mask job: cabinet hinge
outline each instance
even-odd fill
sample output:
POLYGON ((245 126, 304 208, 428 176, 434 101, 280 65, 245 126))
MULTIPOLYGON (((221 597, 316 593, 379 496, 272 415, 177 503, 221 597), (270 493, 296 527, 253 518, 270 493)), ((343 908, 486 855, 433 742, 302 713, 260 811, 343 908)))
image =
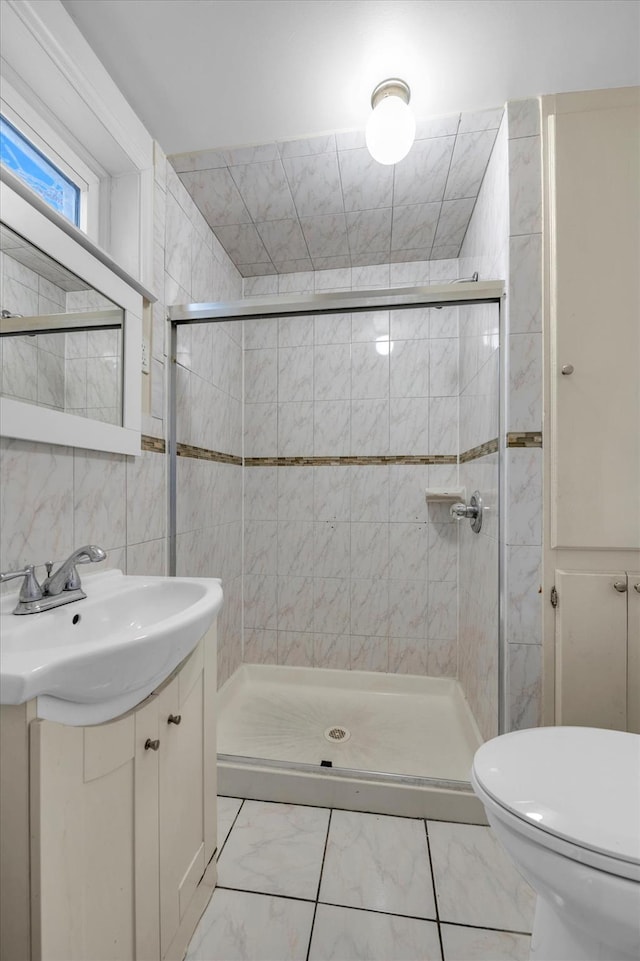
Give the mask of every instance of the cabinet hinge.
POLYGON ((557 608, 558 604, 558 593, 555 585, 551 588, 550 595, 550 600, 552 607, 557 608))

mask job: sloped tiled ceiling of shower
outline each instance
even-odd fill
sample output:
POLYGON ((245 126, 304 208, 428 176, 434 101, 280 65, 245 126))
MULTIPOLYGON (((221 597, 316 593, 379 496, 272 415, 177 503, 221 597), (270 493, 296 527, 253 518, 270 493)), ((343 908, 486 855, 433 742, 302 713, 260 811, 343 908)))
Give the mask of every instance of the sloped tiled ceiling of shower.
POLYGON ((248 276, 420 260, 455 258, 459 253, 497 135, 503 111, 499 109, 459 114, 418 123, 416 141, 406 158, 394 166, 382 166, 371 158, 366 148, 363 132, 339 133, 305 139, 176 155, 169 158, 188 191, 241 274, 248 276))

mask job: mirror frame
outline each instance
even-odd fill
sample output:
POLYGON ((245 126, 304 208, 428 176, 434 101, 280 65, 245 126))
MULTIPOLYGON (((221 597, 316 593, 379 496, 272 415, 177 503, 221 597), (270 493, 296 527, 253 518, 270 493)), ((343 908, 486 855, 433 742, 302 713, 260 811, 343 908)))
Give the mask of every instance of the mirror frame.
POLYGON ((134 455, 141 453, 141 368, 143 296, 118 276, 88 250, 10 188, 5 182, 0 184, 0 209, 2 222, 123 309, 123 385, 122 426, 108 424, 0 396, 0 431, 2 436, 44 443, 134 455))

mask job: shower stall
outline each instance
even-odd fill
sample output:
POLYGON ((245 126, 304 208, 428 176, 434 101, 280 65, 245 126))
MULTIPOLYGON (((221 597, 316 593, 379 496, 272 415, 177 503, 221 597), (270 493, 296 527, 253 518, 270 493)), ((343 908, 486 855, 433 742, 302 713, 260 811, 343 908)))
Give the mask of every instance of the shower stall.
POLYGON ((219 636, 218 756, 220 794, 464 821, 484 820, 468 780, 473 753, 482 741, 505 729, 505 661, 500 609, 500 366, 500 282, 465 282, 421 287, 272 297, 225 304, 195 304, 171 308, 170 469, 170 573, 222 576, 226 600, 219 636), (238 401, 225 416, 242 420, 242 449, 234 454, 222 449, 235 426, 211 423, 208 434, 190 433, 190 424, 210 417, 212 398, 196 375, 185 378, 181 356, 196 370, 198 351, 215 351, 215 327, 237 341, 242 370, 228 371, 238 401), (229 518, 206 518, 214 502, 229 505, 229 518), (233 564, 233 530, 242 538, 233 564))

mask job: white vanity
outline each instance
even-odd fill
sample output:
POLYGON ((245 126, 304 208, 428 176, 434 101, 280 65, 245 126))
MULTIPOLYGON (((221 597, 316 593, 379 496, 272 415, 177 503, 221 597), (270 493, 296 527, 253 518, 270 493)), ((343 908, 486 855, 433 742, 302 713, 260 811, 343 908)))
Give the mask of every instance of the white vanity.
POLYGON ((1 620, 8 642, 2 648, 4 692, 0 709, 0 831, 2 850, 0 956, 8 961, 63 959, 67 961, 181 958, 215 886, 216 812, 216 617, 223 600, 220 582, 206 579, 126 577, 117 571, 85 578, 86 600, 53 611, 21 617, 13 616, 6 596, 3 600, 1 620), (30 696, 27 681, 20 692, 11 631, 23 634, 17 639, 28 646, 45 644, 41 662, 66 666, 57 676, 53 667, 43 688, 36 668, 29 679, 37 695, 30 696), (141 614, 124 643, 96 625, 112 615, 118 627, 118 598, 128 590, 139 598, 141 614), (56 695, 66 678, 79 677, 101 658, 104 682, 103 702, 95 678, 76 691, 64 690, 66 701, 56 695), (97 722, 106 702, 120 706, 128 700, 137 702, 116 716, 97 722), (67 634, 65 646, 60 644, 59 631, 67 634), (158 600, 164 587, 165 607, 158 600), (88 711, 94 723, 82 721, 88 711))

